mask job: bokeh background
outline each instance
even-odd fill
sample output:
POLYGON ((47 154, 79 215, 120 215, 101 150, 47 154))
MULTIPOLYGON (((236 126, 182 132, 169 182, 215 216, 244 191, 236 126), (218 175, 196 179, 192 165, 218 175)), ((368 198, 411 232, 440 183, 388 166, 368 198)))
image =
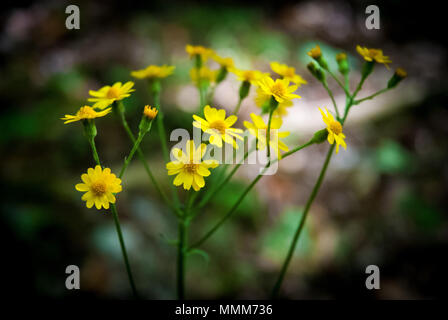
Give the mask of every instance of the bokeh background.
MULTIPOLYGON (((0 44, 0 119, 1 191, 2 199, 0 203, 2 290, 10 296, 73 298, 129 298, 131 294, 110 212, 86 208, 74 186, 93 161, 80 124, 64 125, 59 117, 74 112, 86 102, 88 91, 114 82, 132 80, 128 72, 153 64, 174 64, 176 73, 163 82, 162 104, 168 129, 191 128, 192 115, 198 104, 197 93, 189 78, 190 62, 184 48, 187 43, 209 46, 221 55, 233 57, 238 67, 269 71, 269 62, 274 60, 293 65, 309 83, 298 91, 301 96, 285 119, 284 126, 293 133, 286 141, 290 147, 304 142, 323 125, 317 107, 331 104, 323 88, 308 74, 305 66, 311 60, 305 53, 316 44, 320 44, 327 59, 335 69, 334 54, 342 50, 348 53, 352 69, 352 89, 359 79, 361 60, 355 50, 357 44, 382 48, 393 60, 392 67, 402 66, 410 76, 394 90, 352 109, 344 130, 347 136, 348 149, 334 157, 322 188, 311 210, 308 221, 284 282, 282 297, 292 299, 355 297, 373 299, 408 299, 434 298, 446 295, 447 245, 448 131, 446 37, 438 34, 443 28, 444 11, 435 5, 415 6, 398 1, 376 2, 380 9, 381 30, 365 29, 365 9, 371 1, 333 1, 259 1, 253 2, 219 1, 156 1, 111 3, 107 1, 58 1, 18 2, 2 5, 0 44), (81 272, 81 290, 68 291, 65 287, 65 267, 71 264, 79 265, 81 272), (381 272, 381 289, 370 291, 365 288, 365 267, 370 264, 379 265, 381 272), (81 30, 65 29, 65 6, 77 4, 81 12, 81 30)), ((246 199, 236 213, 203 248, 209 256, 195 255, 188 258, 187 298, 267 298, 299 220, 302 209, 320 169, 328 144, 312 147, 285 160, 276 175, 264 177, 246 199)), ((140 163, 134 160, 127 172, 118 205, 126 241, 138 288, 146 299, 175 299, 175 247, 171 244, 176 235, 176 222, 147 179, 140 163)), ((196 240, 228 210, 256 172, 251 166, 244 166, 233 182, 214 199, 193 224, 189 239, 196 240)), ((97 146, 104 163, 117 172, 131 146, 117 120, 112 116, 98 120, 97 146)), ((141 145, 153 170, 165 189, 169 187, 156 129, 141 145)), ((144 83, 136 81, 136 92, 125 101, 130 124, 136 131, 142 108, 150 100, 144 83)), ((216 89, 214 104, 232 111, 237 101, 238 82, 232 75, 216 89)), ((378 65, 360 93, 361 97, 383 88, 393 71, 378 65)), ((256 109, 251 96, 243 103, 239 125, 256 109)), ((340 105, 345 100, 342 92, 330 81, 340 105)))

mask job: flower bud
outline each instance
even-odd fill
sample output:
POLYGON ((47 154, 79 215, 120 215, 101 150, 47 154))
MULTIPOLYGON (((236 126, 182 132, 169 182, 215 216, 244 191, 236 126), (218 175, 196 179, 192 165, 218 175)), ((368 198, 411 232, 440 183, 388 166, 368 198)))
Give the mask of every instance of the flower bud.
POLYGON ((250 88, 251 85, 249 81, 243 81, 241 85, 239 90, 239 94, 240 100, 241 100, 245 99, 248 96, 250 88))
POLYGON ((348 74, 349 70, 349 67, 347 59, 347 55, 344 53, 338 53, 336 56, 336 60, 338 64, 338 69, 340 73, 344 75, 348 74))
POLYGON ((310 62, 307 66, 308 69, 313 76, 321 82, 325 82, 326 80, 325 72, 320 68, 313 62, 310 62))
POLYGON ((92 119, 85 119, 81 122, 83 123, 84 131, 85 134, 88 140, 90 140, 94 139, 97 134, 97 131, 94 120, 92 119))
POLYGON ((320 66, 324 69, 326 70, 328 69, 328 65, 325 59, 323 58, 321 50, 318 44, 316 47, 312 48, 307 54, 311 57, 316 61, 317 61, 320 66))
POLYGON ((407 77, 407 73, 404 69, 400 68, 397 68, 394 74, 388 82, 387 87, 389 89, 393 88, 402 80, 407 77))
POLYGON ((217 84, 223 81, 227 75, 228 72, 226 67, 221 67, 216 78, 216 82, 217 84))
POLYGON ((158 112, 157 108, 152 108, 148 105, 147 104, 144 108, 143 114, 139 127, 140 133, 146 133, 150 130, 152 123, 153 119, 157 116, 158 112))
POLYGON ((328 135, 328 131, 327 129, 323 129, 314 133, 313 137, 311 140, 312 143, 318 144, 322 143, 327 139, 328 135))
POLYGON ((365 61, 362 67, 362 71, 361 72, 363 78, 367 78, 373 70, 375 63, 374 59, 373 61, 365 61))

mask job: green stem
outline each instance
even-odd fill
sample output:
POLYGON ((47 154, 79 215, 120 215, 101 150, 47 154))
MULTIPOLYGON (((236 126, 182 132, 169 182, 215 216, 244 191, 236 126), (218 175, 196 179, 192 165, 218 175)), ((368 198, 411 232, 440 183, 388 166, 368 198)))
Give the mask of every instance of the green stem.
POLYGON ((350 93, 347 87, 345 86, 344 85, 328 67, 326 70, 330 75, 338 84, 344 91, 346 95, 346 96, 350 96, 350 93))
POLYGON ((243 99, 239 98, 238 102, 234 110, 233 114, 236 115, 237 115, 240 109, 243 99))
POLYGON ((371 95, 361 99, 357 100, 354 101, 353 104, 354 105, 360 104, 361 102, 372 99, 377 96, 388 91, 389 89, 390 88, 385 88, 371 95))
MULTIPOLYGON (((158 109, 157 122, 158 131, 160 140, 162 147, 162 151, 165 163, 168 163, 170 160, 168 148, 167 143, 168 139, 167 138, 166 131, 164 123, 164 114, 162 109, 160 106, 160 91, 153 92, 154 105, 158 109)), ((177 191, 174 185, 170 183, 170 186, 175 206, 178 207, 180 203, 177 191)))
MULTIPOLYGON (((117 233, 119 240, 121 249, 125 264, 130 284, 135 298, 138 298, 138 296, 133 277, 132 273, 128 259, 127 253, 123 237, 117 211, 115 204, 111 204, 111 210, 113 215, 117 233)), ((94 141, 94 137, 89 140, 91 146, 93 155, 97 165, 101 165, 94 141)))
MULTIPOLYGON (((176 216, 180 216, 180 211, 178 207, 173 205, 172 201, 168 199, 167 195, 165 193, 160 186, 149 167, 144 155, 139 146, 137 149, 137 155, 139 159, 143 165, 146 172, 157 191, 166 204, 171 208, 173 212, 176 216)), ((136 140, 134 135, 131 130, 128 124, 123 111, 119 111, 119 115, 121 120, 122 125, 133 144, 135 144, 136 140)))
MULTIPOLYGON (((269 162, 264 168, 262 172, 256 177, 244 191, 229 211, 221 218, 219 222, 215 224, 215 226, 210 229, 202 238, 187 249, 190 250, 201 245, 218 230, 221 225, 232 215, 249 192, 262 177, 264 173, 268 170, 271 163, 269 162)), ((310 141, 296 148, 290 152, 284 154, 282 158, 283 159, 288 156, 315 143, 310 141)), ((275 158, 272 162, 272 164, 280 160, 275 158)))
POLYGON ((328 93, 331 99, 334 106, 335 110, 338 120, 340 119, 340 116, 338 108, 332 92, 329 88, 327 83, 325 82, 327 81, 324 81, 322 82, 324 87, 328 93))
POLYGON ((124 164, 119 174, 119 178, 121 179, 124 173, 132 159, 134 155, 134 154, 137 150, 138 149, 145 134, 146 133, 139 133, 138 137, 133 146, 128 156, 125 160, 124 164))
POLYGON ((185 254, 186 230, 185 221, 183 218, 178 221, 178 244, 177 267, 177 296, 179 300, 183 300, 185 297, 185 254))
POLYGON ((271 158, 270 138, 271 134, 271 125, 273 113, 275 109, 271 107, 270 110, 269 116, 267 129, 266 136, 266 141, 267 153, 268 163, 267 167, 269 167, 270 166, 271 158))
POLYGON ((275 284, 274 288, 272 292, 272 296, 274 299, 277 295, 280 288, 288 267, 292 257, 298 241, 300 235, 303 228, 310 208, 319 190, 322 183, 335 146, 334 143, 330 148, 327 154, 324 164, 322 168, 318 179, 312 190, 311 194, 306 203, 304 211, 300 219, 300 221, 292 241, 287 255, 282 267, 281 271, 275 284))
POLYGON ((121 249, 125 264, 129 280, 134 296, 134 297, 138 298, 138 296, 131 269, 128 259, 127 253, 123 237, 119 220, 117 210, 115 204, 111 204, 111 210, 113 215, 116 228, 120 244, 121 249))

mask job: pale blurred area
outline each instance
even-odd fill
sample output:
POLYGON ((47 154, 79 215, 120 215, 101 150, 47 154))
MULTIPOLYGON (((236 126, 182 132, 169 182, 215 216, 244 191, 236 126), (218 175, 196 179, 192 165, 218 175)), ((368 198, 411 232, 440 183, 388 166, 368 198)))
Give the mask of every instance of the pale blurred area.
MULTIPOLYGON (((163 81, 162 104, 168 129, 182 128, 191 129, 192 114, 197 112, 199 96, 188 75, 192 64, 185 51, 185 44, 203 45, 212 48, 222 56, 233 58, 237 67, 271 72, 269 62, 276 61, 293 66, 308 83, 297 90, 300 96, 284 118, 282 129, 292 133, 285 141, 291 149, 303 143, 324 126, 318 107, 334 110, 326 90, 309 73, 305 66, 312 60, 306 53, 318 43, 333 72, 338 75, 335 54, 345 51, 349 56, 351 92, 359 82, 362 60, 355 50, 357 44, 380 49, 392 59, 391 70, 378 64, 357 97, 363 98, 385 87, 395 68, 402 66, 410 75, 397 88, 352 108, 344 128, 348 147, 334 156, 321 190, 315 202, 284 283, 283 297, 292 299, 353 297, 375 299, 429 298, 445 296, 446 263, 439 260, 447 248, 448 126, 446 90, 446 37, 439 38, 429 31, 437 29, 423 20, 416 25, 414 16, 441 16, 438 8, 413 8, 396 1, 380 3, 381 30, 366 30, 365 23, 367 1, 231 2, 226 3, 159 1, 143 4, 80 1, 81 30, 64 29, 66 1, 45 1, 13 6, 3 10, 0 38, 1 71, 0 90, 3 102, 0 139, 2 191, 6 200, 1 206, 2 221, 10 238, 11 271, 26 273, 18 288, 32 296, 57 297, 78 297, 63 288, 65 265, 80 265, 84 285, 80 297, 129 297, 130 293, 110 215, 86 209, 73 187, 92 160, 79 125, 66 126, 58 119, 65 114, 73 113, 86 102, 88 91, 114 82, 131 80, 130 71, 152 64, 171 64, 176 66, 175 74, 163 81), (370 264, 378 265, 382 273, 381 291, 370 291, 365 288, 365 267, 370 264)), ((278 174, 263 178, 234 215, 203 249, 209 254, 209 261, 198 255, 189 257, 187 278, 189 298, 267 298, 287 251, 305 203, 317 178, 329 145, 324 143, 303 150, 280 162, 278 174)), ((130 256, 144 298, 169 299, 174 297, 175 248, 171 244, 176 235, 175 221, 147 179, 140 163, 134 160, 126 174, 118 205, 130 256)), ((193 224, 190 241, 197 240, 230 208, 259 169, 252 166, 242 166, 232 183, 213 199, 193 224)), ((98 120, 98 149, 106 164, 117 172, 131 145, 114 117, 98 120)), ((171 179, 167 177, 156 130, 141 145, 155 174, 168 193, 171 179)), ((239 83, 233 74, 216 87, 213 105, 232 112, 237 104, 239 83)), ((142 107, 152 102, 144 82, 136 81, 136 92, 125 101, 130 124, 136 131, 142 107)), ((237 126, 241 128, 252 112, 261 112, 254 102, 255 91, 253 87, 242 105, 237 126)), ((340 110, 345 106, 345 94, 329 76, 328 81, 340 110)))

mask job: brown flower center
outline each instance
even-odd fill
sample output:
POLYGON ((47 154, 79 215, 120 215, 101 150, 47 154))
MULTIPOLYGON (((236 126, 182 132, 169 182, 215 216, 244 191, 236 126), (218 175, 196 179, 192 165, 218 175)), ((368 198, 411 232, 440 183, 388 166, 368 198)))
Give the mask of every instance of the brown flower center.
POLYGON ((341 133, 342 133, 342 128, 341 124, 337 121, 333 121, 332 123, 331 121, 330 127, 331 131, 335 134, 338 135, 341 133))
POLYGON ((115 87, 111 87, 108 91, 106 97, 107 95, 107 98, 111 99, 115 99, 119 98, 120 91, 116 88, 115 87))
POLYGON ((106 191, 107 187, 105 183, 101 181, 97 181, 97 182, 92 183, 91 188, 94 193, 99 196, 100 195, 104 194, 106 191))
POLYGON ((185 170, 190 173, 195 173, 197 170, 198 164, 190 163, 186 164, 185 163, 184 168, 185 170))
POLYGON ((210 128, 213 129, 217 130, 220 134, 225 134, 225 131, 227 128, 226 124, 221 120, 217 120, 211 123, 210 124, 210 128))

